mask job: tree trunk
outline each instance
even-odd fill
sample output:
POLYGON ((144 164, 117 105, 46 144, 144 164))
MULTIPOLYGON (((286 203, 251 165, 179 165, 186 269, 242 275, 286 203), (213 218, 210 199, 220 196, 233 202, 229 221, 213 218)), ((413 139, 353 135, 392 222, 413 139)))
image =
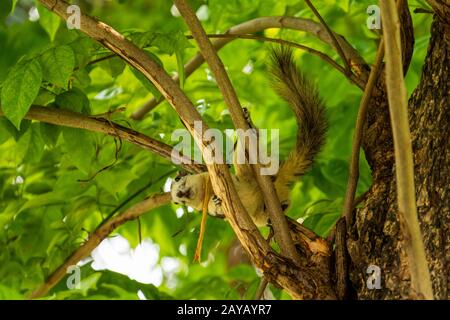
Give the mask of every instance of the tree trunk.
MULTIPOLYGON (((450 38, 450 26, 436 15, 433 21, 429 46, 420 82, 409 100, 409 114, 414 156, 416 193, 418 213, 432 280, 435 299, 448 299, 450 290, 448 279, 450 243, 450 197, 449 186, 450 166, 449 159, 450 141, 449 137, 450 125, 449 98, 448 94, 450 38)), ((363 207, 356 210, 354 222, 349 228, 347 244, 350 258, 350 280, 355 299, 408 299, 416 296, 410 289, 410 278, 399 222, 395 178, 395 170, 391 132, 386 102, 375 101, 384 99, 379 94, 372 105, 378 106, 369 110, 363 144, 367 159, 372 169, 373 184, 366 196, 363 207), (368 270, 370 264, 380 268, 381 284, 378 289, 374 287, 376 281, 370 276, 374 269, 368 270)))

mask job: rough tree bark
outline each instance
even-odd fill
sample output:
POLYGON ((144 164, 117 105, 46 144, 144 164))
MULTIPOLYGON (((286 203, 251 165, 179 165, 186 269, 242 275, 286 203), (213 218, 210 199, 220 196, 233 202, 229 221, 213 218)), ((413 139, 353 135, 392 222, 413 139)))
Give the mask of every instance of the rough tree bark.
MULTIPOLYGON (((436 15, 432 25, 429 46, 422 73, 421 81, 410 98, 408 108, 414 156, 417 208, 432 280, 435 299, 448 299, 450 290, 448 281, 450 236, 449 228, 450 224, 450 165, 448 156, 450 144, 449 134, 450 126, 450 106, 448 92, 450 40, 450 25, 436 15)), ((402 248, 402 236, 398 219, 397 204, 392 137, 387 107, 381 96, 375 96, 373 106, 369 111, 363 145, 366 156, 372 170, 373 184, 366 196, 364 206, 356 211, 354 223, 350 228, 347 242, 350 259, 350 279, 355 299, 407 299, 415 296, 410 291, 410 281, 405 253, 402 248), (369 289, 367 285, 368 274, 366 272, 369 265, 379 266, 381 273, 381 289, 369 289)))

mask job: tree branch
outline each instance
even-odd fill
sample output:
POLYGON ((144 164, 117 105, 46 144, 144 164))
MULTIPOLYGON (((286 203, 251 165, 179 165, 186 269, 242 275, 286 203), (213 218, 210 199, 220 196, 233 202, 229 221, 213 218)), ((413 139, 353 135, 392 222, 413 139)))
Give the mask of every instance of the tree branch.
MULTIPOLYGON (((248 39, 276 43, 283 45, 290 46, 307 52, 318 57, 329 64, 334 68, 340 72, 345 76, 353 83, 362 89, 363 87, 362 82, 352 72, 348 75, 346 74, 346 70, 327 55, 320 51, 294 42, 276 38, 270 38, 261 36, 245 34, 207 34, 208 38, 221 38, 244 39, 248 39)), ((192 38, 192 36, 187 36, 188 38, 192 38)))
POLYGON ((354 135, 353 140, 351 157, 349 169, 349 177, 344 201, 342 217, 345 217, 347 226, 353 225, 353 216, 352 214, 355 200, 355 194, 359 177, 359 158, 364 125, 367 114, 367 109, 371 99, 373 90, 379 76, 384 55, 384 41, 381 39, 377 52, 374 64, 372 68, 359 106, 354 135))
MULTIPOLYGON (((230 112, 231 117, 236 129, 250 130, 249 124, 245 119, 244 113, 234 89, 224 67, 206 33, 192 9, 185 0, 173 0, 174 3, 191 31, 192 35, 198 44, 202 54, 214 74, 218 87, 221 92, 230 112)), ((281 249, 281 253, 290 259, 298 263, 300 259, 290 235, 288 225, 283 212, 274 186, 269 176, 261 175, 260 171, 261 167, 259 163, 251 165, 255 177, 262 192, 268 213, 275 233, 275 237, 281 249)))
POLYGON ((389 105, 390 116, 394 142, 396 177, 399 217, 401 228, 404 236, 403 240, 407 256, 411 279, 412 297, 416 297, 428 299, 433 299, 433 294, 428 266, 417 214, 414 183, 414 172, 411 139, 408 121, 406 90, 403 77, 402 56, 400 34, 400 23, 395 2, 387 0, 380 0, 380 6, 383 17, 382 21, 386 50, 386 83, 389 105))
POLYGON ((344 65, 345 65, 346 75, 350 76, 352 73, 351 68, 343 50, 334 33, 329 27, 318 11, 312 4, 309 0, 305 0, 306 3, 311 10, 314 14, 319 20, 327 32, 331 39, 333 44, 339 55, 343 61, 344 65))
MULTIPOLYGON (((61 126, 84 129, 90 131, 104 133, 121 139, 151 151, 167 160, 172 162, 172 147, 143 134, 110 121, 104 118, 85 115, 67 110, 40 106, 32 106, 24 118, 31 120, 35 120, 61 126)), ((197 173, 206 171, 204 165, 192 163, 191 159, 179 156, 174 152, 174 156, 186 170, 197 173)), ((4 115, 0 107, 0 116, 4 115)))
POLYGON ((267 279, 263 276, 264 277, 261 277, 260 283, 255 294, 254 300, 262 300, 264 297, 264 293, 267 287, 268 283, 267 279))
POLYGON ((101 224, 89 237, 86 242, 69 256, 64 263, 51 274, 41 286, 29 295, 29 299, 35 299, 43 296, 67 274, 67 269, 71 266, 75 265, 84 258, 88 257, 95 248, 110 234, 118 227, 126 222, 135 219, 149 211, 157 208, 169 203, 171 199, 170 193, 164 193, 152 196, 136 204, 121 214, 116 217, 111 219, 106 222, 101 224))
MULTIPOLYGON (((226 33, 235 35, 256 33, 271 28, 284 28, 307 32, 316 37, 320 40, 336 49, 332 40, 322 25, 311 20, 292 17, 274 16, 262 17, 247 21, 230 28, 226 33)), ((363 88, 368 75, 368 69, 366 63, 358 53, 342 36, 335 34, 335 37, 340 45, 355 75, 355 81, 358 81, 358 87, 363 88)), ((133 119, 139 120, 143 118, 145 114, 151 110, 165 99, 162 97, 159 99, 152 98, 132 115, 133 119)), ((204 63, 204 57, 199 53, 184 65, 186 78, 204 63)), ((218 51, 235 38, 225 38, 214 41, 213 46, 218 51)), ((179 82, 179 75, 174 75, 173 80, 179 82)))
POLYGON ((343 207, 342 218, 336 223, 334 231, 335 239, 335 259, 336 281, 336 291, 337 295, 340 300, 346 299, 348 295, 348 266, 346 240, 347 228, 353 224, 353 214, 356 201, 355 197, 359 176, 359 158, 364 125, 367 115, 367 111, 372 95, 374 89, 382 69, 381 67, 384 55, 384 42, 381 38, 378 48, 374 64, 372 68, 359 106, 352 146, 352 150, 349 168, 349 174, 346 192, 343 207))

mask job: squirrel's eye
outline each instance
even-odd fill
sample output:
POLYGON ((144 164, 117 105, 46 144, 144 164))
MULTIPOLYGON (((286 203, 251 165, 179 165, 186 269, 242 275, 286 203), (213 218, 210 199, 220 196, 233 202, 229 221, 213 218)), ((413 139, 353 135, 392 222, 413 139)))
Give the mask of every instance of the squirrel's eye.
POLYGON ((176 176, 178 177, 175 177, 174 181, 177 182, 182 178, 180 176, 176 176))

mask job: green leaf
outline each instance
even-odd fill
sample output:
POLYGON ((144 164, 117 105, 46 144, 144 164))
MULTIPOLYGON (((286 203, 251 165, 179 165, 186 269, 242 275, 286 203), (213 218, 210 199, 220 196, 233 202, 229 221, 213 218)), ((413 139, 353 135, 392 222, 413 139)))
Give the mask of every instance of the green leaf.
POLYGON ((40 132, 44 143, 48 146, 55 146, 57 142, 59 136, 61 132, 61 127, 60 127, 56 125, 50 124, 44 122, 40 122, 40 132))
MULTIPOLYGON (((47 245, 54 235, 54 234, 47 224, 51 219, 46 213, 46 209, 41 207, 33 210, 27 211, 17 215, 15 223, 19 224, 21 233, 19 239, 14 244, 18 257, 23 263, 27 263, 31 259, 37 257, 44 258, 47 253, 47 245)), ((30 268, 30 271, 37 271, 40 269, 34 268, 30 268)))
POLYGON ((12 0, 12 6, 11 13, 13 13, 17 4, 19 0, 12 0))
POLYGON ((70 229, 75 230, 80 229, 87 218, 92 215, 92 212, 95 211, 96 203, 96 199, 92 197, 87 196, 83 196, 72 203, 70 212, 66 217, 65 222, 70 229))
POLYGON ((21 163, 25 157, 27 155, 31 140, 32 132, 32 131, 29 127, 18 139, 15 152, 16 152, 16 162, 21 163))
POLYGON ((246 264, 238 264, 230 269, 228 273, 227 272, 227 277, 232 280, 237 280, 247 282, 251 282, 258 278, 254 268, 250 265, 246 264))
POLYGON ((28 194, 29 193, 37 195, 40 195, 45 193, 50 192, 54 189, 53 188, 50 184, 42 182, 38 182, 34 183, 31 183, 26 185, 25 190, 28 194))
MULTIPOLYGON (((158 89, 154 86, 152 82, 148 79, 139 71, 133 67, 130 67, 132 72, 134 75, 141 83, 146 89, 152 93, 154 97, 158 99, 158 98, 162 96, 158 89)), ((149 57, 156 62, 163 68, 163 64, 161 60, 155 55, 149 52, 146 52, 149 57)))
POLYGON ((9 120, 4 117, 0 117, 0 144, 4 142, 11 137, 12 137, 16 140, 17 140, 19 136, 19 132, 9 120))
POLYGON ((289 16, 295 16, 300 10, 304 9, 305 6, 303 2, 298 2, 291 5, 286 5, 285 11, 284 15, 289 16))
POLYGON ((183 52, 178 50, 176 52, 177 63, 179 79, 180 86, 183 90, 184 87, 185 79, 185 72, 183 60, 183 52))
POLYGON ((27 152, 25 156, 24 161, 29 162, 39 162, 43 154, 44 150, 44 142, 41 136, 39 123, 32 123, 30 129, 30 134, 31 134, 27 152))
POLYGON ((52 102, 55 98, 55 94, 46 89, 42 88, 41 88, 38 95, 34 101, 34 104, 42 106, 45 106, 52 102))
POLYGON ((112 284, 106 284, 106 283, 101 285, 102 288, 108 289, 114 292, 116 296, 115 298, 117 299, 128 300, 136 300, 138 299, 137 292, 129 292, 116 285, 112 284))
POLYGON ((11 12, 13 5, 11 1, 12 0, 3 0, 1 1, 0 2, 0 22, 4 22, 6 18, 11 12))
POLYGON ((83 68, 91 61, 92 57, 95 53, 95 44, 92 39, 82 35, 77 39, 69 44, 75 54, 76 62, 76 66, 79 68, 83 68))
POLYGON ((132 67, 131 66, 131 70, 134 75, 148 91, 150 91, 156 99, 157 99, 161 97, 161 94, 157 88, 139 71, 132 67))
POLYGON ((100 173, 96 178, 98 182, 106 191, 110 192, 114 196, 121 191, 125 190, 127 185, 133 180, 138 177, 129 169, 124 166, 119 166, 110 168, 104 172, 100 173))
POLYGON ((58 16, 41 5, 37 6, 39 13, 39 17, 40 15, 39 22, 41 26, 42 26, 49 36, 51 41, 53 42, 61 21, 59 17, 58 16))
POLYGON ((69 46, 65 45, 64 46, 60 46, 50 49, 43 53, 40 59, 41 64, 43 73, 43 79, 60 87, 67 88, 68 82, 71 75, 73 71, 75 64, 75 58, 74 54, 72 50, 69 46))
POLYGON ((77 88, 73 88, 72 90, 64 92, 56 97, 55 101, 56 105, 62 108, 77 112, 89 113, 89 107, 90 103, 88 97, 84 93, 84 92, 77 88))
POLYGON ((66 151, 69 156, 71 162, 78 168, 85 173, 89 173, 91 168, 91 162, 94 155, 95 154, 94 141, 91 133, 87 131, 81 129, 69 128, 62 128, 63 135, 66 147, 66 151))
POLYGON ((52 192, 47 192, 49 193, 44 193, 34 197, 26 202, 20 209, 18 212, 19 213, 25 210, 32 208, 40 208, 48 205, 65 203, 64 202, 68 199, 65 199, 62 195, 52 192))
POLYGON ((97 285, 98 289, 97 294, 101 294, 108 297, 113 298, 123 298, 138 299, 137 292, 142 291, 146 298, 150 300, 172 299, 174 298, 163 292, 159 291, 159 289, 153 285, 149 284, 143 284, 136 281, 130 279, 126 276, 118 273, 107 270, 101 271, 102 276, 100 280, 97 285))
POLYGON ((3 127, 3 131, 4 130, 12 137, 17 141, 26 133, 31 124, 31 120, 22 120, 22 124, 20 126, 20 132, 8 119, 4 118, 0 118, 0 127, 3 127))
POLYGON ((338 6, 345 12, 348 12, 350 7, 350 0, 343 0, 338 2, 337 1, 338 6))
POLYGON ((0 284, 0 300, 22 300, 26 298, 17 291, 4 285, 0 284))
POLYGON ((20 129, 20 123, 28 111, 35 98, 37 97, 42 79, 42 72, 40 64, 35 59, 24 63, 23 62, 16 65, 10 72, 3 85, 1 93, 2 109, 8 119, 14 124, 16 128, 20 129))
POLYGON ((329 231, 339 218, 341 213, 342 205, 342 197, 333 201, 324 200, 318 201, 307 209, 306 214, 307 216, 302 224, 314 231, 321 236, 326 236, 329 231))
POLYGON ((118 77, 124 70, 126 65, 124 61, 118 57, 113 57, 100 62, 98 65, 103 69, 106 71, 114 78, 118 77))
POLYGON ((88 71, 84 68, 82 69, 80 69, 73 73, 72 78, 73 76, 73 82, 74 86, 81 87, 79 88, 84 88, 88 87, 91 83, 91 79, 88 71))
POLYGON ((151 47, 156 47, 165 53, 171 55, 177 51, 181 51, 192 46, 189 42, 186 37, 180 29, 175 32, 170 33, 150 32, 146 32, 133 35, 132 40, 139 46, 143 48, 151 47))
POLYGON ((54 186, 54 190, 59 194, 69 199, 73 198, 83 193, 89 187, 84 184, 77 181, 80 179, 85 178, 84 174, 78 170, 68 170, 63 175, 59 176, 54 186))

